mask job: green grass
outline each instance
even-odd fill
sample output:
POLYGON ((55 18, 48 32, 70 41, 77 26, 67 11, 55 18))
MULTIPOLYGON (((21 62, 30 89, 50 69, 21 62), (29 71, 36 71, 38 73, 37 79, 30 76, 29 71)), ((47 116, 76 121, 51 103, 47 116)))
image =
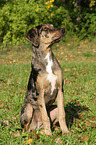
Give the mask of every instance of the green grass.
POLYGON ((28 133, 27 132, 23 133, 20 126, 20 113, 21 107, 23 103, 31 68, 32 50, 28 48, 29 45, 20 46, 16 47, 4 47, 2 46, 0 58, 1 63, 0 68, 0 144, 7 145, 23 144, 27 145, 29 140, 33 145, 43 145, 41 144, 48 145, 56 145, 56 140, 60 139, 57 144, 68 145, 95 145, 96 143, 96 89, 96 75, 95 77, 96 71, 96 64, 95 60, 96 56, 96 38, 92 42, 75 40, 67 43, 61 42, 52 47, 55 55, 60 63, 63 71, 64 79, 64 92, 65 90, 64 97, 64 101, 66 113, 66 118, 68 127, 71 133, 67 135, 61 135, 59 127, 54 129, 52 137, 44 136, 39 134, 39 138, 34 132, 28 133))

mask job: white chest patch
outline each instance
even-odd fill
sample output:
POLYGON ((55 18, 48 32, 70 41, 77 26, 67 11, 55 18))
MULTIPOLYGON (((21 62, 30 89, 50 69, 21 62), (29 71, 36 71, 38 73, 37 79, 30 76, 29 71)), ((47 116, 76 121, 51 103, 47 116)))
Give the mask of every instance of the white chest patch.
POLYGON ((51 84, 52 89, 51 90, 51 95, 52 95, 55 88, 56 80, 57 80, 57 76, 52 73, 52 67, 53 63, 51 58, 50 60, 50 54, 49 51, 45 58, 46 60, 47 58, 47 63, 48 63, 46 67, 46 71, 49 73, 47 78, 51 84))

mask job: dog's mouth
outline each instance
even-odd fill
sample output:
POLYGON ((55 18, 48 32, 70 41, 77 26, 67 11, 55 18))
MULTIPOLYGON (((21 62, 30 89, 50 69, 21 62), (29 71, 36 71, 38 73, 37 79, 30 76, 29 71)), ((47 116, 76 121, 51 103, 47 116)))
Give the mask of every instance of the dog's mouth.
POLYGON ((59 41, 63 39, 65 37, 65 33, 63 34, 59 37, 59 41))
POLYGON ((54 45, 53 44, 58 42, 64 38, 65 34, 64 32, 61 36, 56 39, 52 41, 50 45, 54 45))

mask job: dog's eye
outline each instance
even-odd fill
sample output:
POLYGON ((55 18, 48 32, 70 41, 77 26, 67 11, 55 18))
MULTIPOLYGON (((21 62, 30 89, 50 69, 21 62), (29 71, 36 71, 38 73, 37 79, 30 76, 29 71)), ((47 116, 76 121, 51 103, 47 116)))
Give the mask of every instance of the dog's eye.
POLYGON ((53 30, 52 29, 45 27, 44 30, 45 31, 49 32, 53 30))
POLYGON ((48 28, 46 27, 42 30, 46 31, 48 28))

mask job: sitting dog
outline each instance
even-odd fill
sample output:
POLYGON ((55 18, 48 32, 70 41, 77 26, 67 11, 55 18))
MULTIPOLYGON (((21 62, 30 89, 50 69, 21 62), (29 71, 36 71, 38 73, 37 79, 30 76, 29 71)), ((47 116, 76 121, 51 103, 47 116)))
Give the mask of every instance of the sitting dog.
POLYGON ((54 28, 53 25, 49 24, 44 24, 33 28, 29 30, 25 38, 33 44, 33 53, 32 66, 32 70, 30 76, 26 94, 23 106, 22 106, 20 119, 21 125, 24 128, 23 131, 26 129, 30 130, 41 129, 43 128, 43 132, 47 135, 51 135, 52 134, 51 129, 51 123, 53 123, 59 121, 60 127, 63 133, 67 133, 69 132, 66 125, 65 116, 64 106, 63 89, 63 80, 62 71, 60 66, 52 51, 51 46, 56 42, 60 41, 65 36, 65 32, 64 28, 54 28), (53 105, 53 104, 56 98, 57 102, 57 107, 53 105))

